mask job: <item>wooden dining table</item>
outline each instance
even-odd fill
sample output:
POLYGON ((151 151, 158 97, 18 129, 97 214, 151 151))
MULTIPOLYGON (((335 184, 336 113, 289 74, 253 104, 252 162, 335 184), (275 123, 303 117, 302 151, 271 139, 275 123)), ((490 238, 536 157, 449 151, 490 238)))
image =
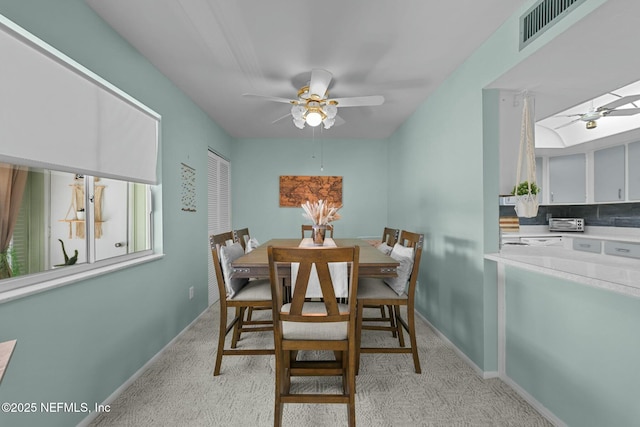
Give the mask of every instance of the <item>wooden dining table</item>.
MULTIPOLYGON (((338 247, 351 246, 360 246, 359 265, 359 277, 369 277, 376 278, 397 277, 397 268, 399 265, 398 261, 380 251, 374 246, 366 240, 355 238, 337 238, 333 240, 338 247)), ((281 247, 298 247, 303 239, 298 238, 280 239, 271 239, 258 247, 249 253, 242 256, 233 261, 231 265, 232 269, 232 277, 237 278, 269 278, 269 268, 267 250, 268 246, 281 247)), ((286 277, 290 276, 290 268, 282 267, 282 270, 278 272, 281 277, 286 277)))

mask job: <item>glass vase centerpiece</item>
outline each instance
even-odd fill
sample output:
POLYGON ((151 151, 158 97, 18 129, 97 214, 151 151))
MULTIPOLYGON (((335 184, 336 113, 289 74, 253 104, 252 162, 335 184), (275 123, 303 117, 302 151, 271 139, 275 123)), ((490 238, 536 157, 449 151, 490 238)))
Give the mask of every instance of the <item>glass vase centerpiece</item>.
POLYGON ((342 206, 337 206, 331 203, 328 203, 322 200, 318 200, 317 202, 312 202, 308 201, 301 205, 304 211, 303 216, 313 222, 312 231, 312 237, 314 245, 319 246, 323 246, 327 228, 330 223, 341 218, 340 214, 337 212, 342 206))

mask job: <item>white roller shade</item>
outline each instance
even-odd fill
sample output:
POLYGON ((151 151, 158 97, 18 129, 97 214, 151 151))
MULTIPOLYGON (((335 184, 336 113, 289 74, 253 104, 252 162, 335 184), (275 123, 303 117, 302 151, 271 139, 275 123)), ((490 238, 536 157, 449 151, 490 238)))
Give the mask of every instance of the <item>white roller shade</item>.
POLYGON ((131 181, 143 182, 152 184, 156 182, 156 168, 158 124, 156 120, 151 120, 147 114, 107 90, 101 90, 98 96, 99 126, 97 150, 98 169, 117 176, 128 176, 131 181))
POLYGON ((24 30, 0 16, 0 51, 3 55, 0 70, 0 160, 7 162, 145 183, 155 184, 159 125, 160 116, 24 30))

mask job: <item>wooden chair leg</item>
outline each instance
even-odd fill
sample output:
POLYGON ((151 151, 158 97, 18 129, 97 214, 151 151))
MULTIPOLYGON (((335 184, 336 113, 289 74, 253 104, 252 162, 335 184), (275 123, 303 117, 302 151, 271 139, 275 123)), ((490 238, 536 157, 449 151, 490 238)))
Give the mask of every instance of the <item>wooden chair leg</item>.
POLYGON ((274 427, 281 427, 282 425, 283 405, 277 398, 276 401, 274 409, 274 427))
POLYGON ((348 406, 348 426, 350 427, 354 427, 356 426, 355 413, 355 402, 354 395, 350 395, 350 400, 347 406, 348 406))
POLYGON ((348 375, 348 367, 349 361, 348 354, 343 353, 340 358, 342 362, 341 366, 342 372, 342 382, 343 392, 347 394, 350 386, 348 375))
POLYGON ((409 331, 409 335, 411 346, 413 358, 414 362, 415 372, 419 374, 421 373, 421 368, 418 353, 416 336, 415 325, 415 319, 413 311, 412 309, 410 313, 408 309, 407 316, 409 331))
POLYGON ((343 374, 347 377, 347 388, 344 388, 349 395, 349 401, 347 406, 348 410, 348 425, 351 427, 355 427, 356 423, 355 412, 355 396, 356 390, 355 367, 355 358, 356 350, 354 346, 347 356, 348 362, 346 368, 346 372, 343 374))
POLYGON ((392 332, 392 336, 395 338, 397 337, 397 333, 398 325, 395 318, 392 305, 388 305, 387 308, 388 308, 391 326, 393 328, 392 332))
POLYGON ((400 306, 397 305, 392 307, 394 307, 394 314, 395 322, 397 326, 396 331, 397 329, 399 343, 400 347, 405 347, 405 344, 403 331, 402 324, 400 320, 401 315, 400 306))
POLYGON ((359 372, 360 358, 360 353, 362 333, 362 328, 364 309, 364 304, 358 302, 357 306, 356 325, 356 332, 355 355, 355 372, 356 376, 359 372))
POLYGON ((227 316, 227 310, 221 308, 220 311, 219 332, 218 347, 216 357, 216 361, 213 375, 217 377, 220 373, 222 359, 226 334, 227 316))
POLYGON ((298 353, 294 351, 285 351, 283 357, 283 364, 282 362, 283 367, 281 372, 282 378, 282 384, 281 393, 286 394, 290 394, 291 378, 291 361, 296 359, 298 353))
POLYGON ((274 421, 274 427, 280 427, 282 424, 283 408, 283 404, 280 396, 284 393, 285 387, 284 381, 283 368, 282 363, 278 359, 283 358, 282 354, 276 353, 275 391, 274 421))
POLYGON ((246 308, 244 307, 237 307, 236 310, 237 322, 235 323, 232 341, 231 348, 237 348, 237 343, 240 338, 241 330, 244 324, 244 316, 246 308))

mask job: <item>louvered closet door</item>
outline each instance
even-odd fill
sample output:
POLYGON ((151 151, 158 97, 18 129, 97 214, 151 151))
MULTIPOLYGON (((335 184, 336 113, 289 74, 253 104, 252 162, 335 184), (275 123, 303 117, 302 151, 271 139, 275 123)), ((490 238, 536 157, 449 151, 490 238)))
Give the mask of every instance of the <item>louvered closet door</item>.
MULTIPOLYGON (((230 166, 229 162, 209 150, 208 155, 208 235, 217 234, 231 230, 230 166)), ((208 299, 209 305, 213 304, 219 299, 219 295, 215 276, 215 272, 210 253, 209 241, 207 235, 208 271, 208 299)))

